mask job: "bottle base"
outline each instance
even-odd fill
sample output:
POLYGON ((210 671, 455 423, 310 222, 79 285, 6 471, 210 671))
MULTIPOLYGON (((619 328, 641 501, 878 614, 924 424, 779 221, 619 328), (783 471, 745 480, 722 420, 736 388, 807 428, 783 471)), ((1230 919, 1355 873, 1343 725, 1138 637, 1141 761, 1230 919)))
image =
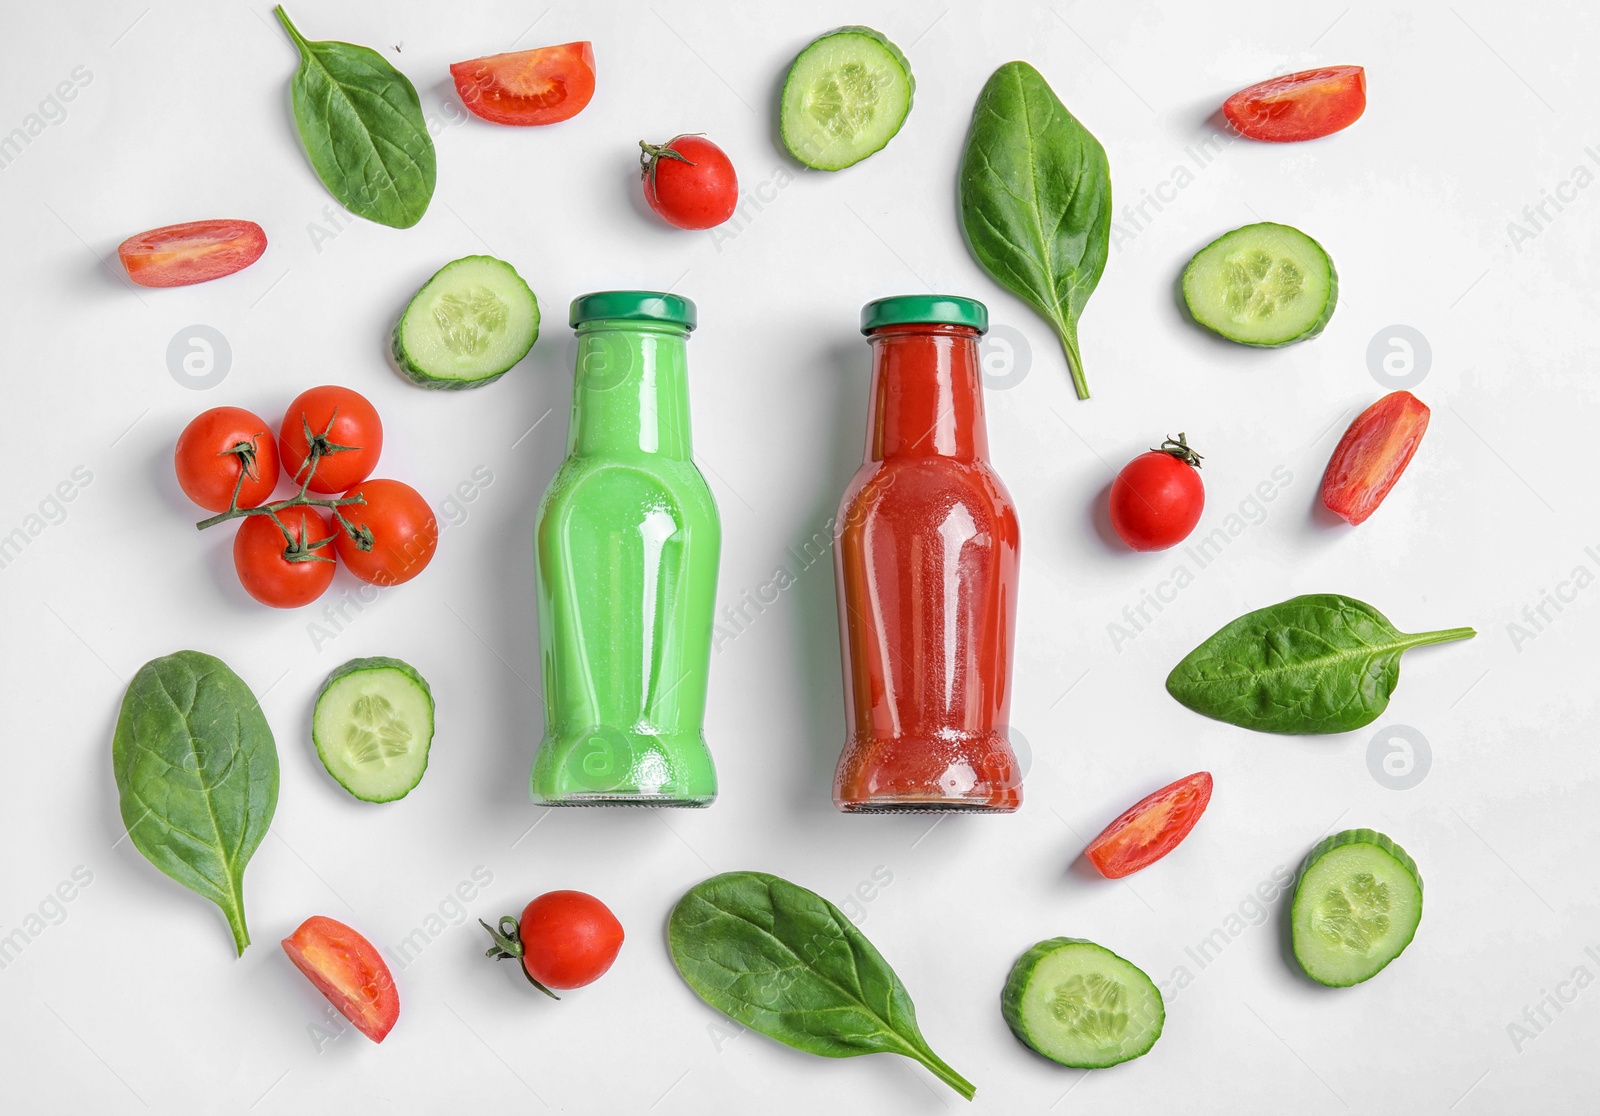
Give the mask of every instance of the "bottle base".
POLYGON ((1001 731, 946 736, 881 738, 855 737, 846 742, 836 772, 833 801, 845 813, 1014 813, 1022 802, 1021 773, 1008 739, 1001 731))
POLYGON ((1009 804, 996 804, 988 801, 970 802, 943 800, 934 801, 919 799, 880 799, 868 801, 836 801, 836 805, 841 812, 852 814, 1008 814, 1016 812, 1020 805, 1020 795, 1017 802, 1009 804))
POLYGON ((668 795, 639 794, 635 795, 600 795, 574 794, 558 799, 534 797, 535 804, 546 807, 631 807, 696 809, 709 807, 715 800, 715 795, 699 798, 691 798, 668 795))
POLYGON ((545 806, 629 806, 701 808, 710 805, 718 795, 715 773, 707 745, 700 733, 661 733, 592 725, 579 731, 547 735, 539 746, 530 776, 529 790, 532 801, 545 806))

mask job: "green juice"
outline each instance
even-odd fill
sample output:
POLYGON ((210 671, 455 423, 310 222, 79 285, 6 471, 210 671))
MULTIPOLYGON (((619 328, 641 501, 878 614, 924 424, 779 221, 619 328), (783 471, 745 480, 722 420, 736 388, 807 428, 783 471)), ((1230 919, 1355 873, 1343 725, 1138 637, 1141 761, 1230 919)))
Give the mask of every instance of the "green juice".
POLYGON ((696 315, 688 299, 645 292, 603 292, 574 300, 571 316, 579 341, 567 457, 543 496, 536 527, 535 552, 546 728, 529 778, 532 799, 546 805, 706 806, 716 798, 716 775, 703 730, 720 542, 720 521, 712 493, 692 459, 685 345, 696 315))

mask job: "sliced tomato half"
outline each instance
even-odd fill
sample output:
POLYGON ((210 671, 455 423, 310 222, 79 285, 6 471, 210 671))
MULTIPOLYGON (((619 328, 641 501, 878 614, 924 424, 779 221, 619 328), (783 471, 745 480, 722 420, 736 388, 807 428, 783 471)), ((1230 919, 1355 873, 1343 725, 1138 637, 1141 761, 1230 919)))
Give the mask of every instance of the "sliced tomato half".
POLYGON ((582 110, 591 100, 595 87, 595 63, 591 42, 584 41, 489 56, 450 65, 450 69, 463 104, 476 116, 495 123, 520 126, 545 125, 567 120, 582 110))
POLYGON ((255 222, 240 220, 202 220, 153 229, 129 238, 118 247, 118 255, 132 282, 148 287, 170 287, 195 284, 235 273, 254 263, 264 252, 267 242, 264 230, 255 222))
POLYGON ((1431 410, 1408 391, 1389 393, 1365 410, 1352 423, 1336 447, 1324 475, 1320 497, 1327 508, 1355 526, 1370 517, 1397 482, 1414 455, 1429 424, 1431 410))
POLYGON ((363 936, 345 924, 323 916, 311 916, 281 945, 291 960, 347 1020, 374 1042, 381 1042, 397 1022, 399 1011, 398 991, 389 969, 376 948, 363 936))
POLYGON ((1346 128, 1362 115, 1366 106, 1365 70, 1359 66, 1340 66, 1304 71, 1270 79, 1248 87, 1230 96, 1222 107, 1227 118, 1240 133, 1249 138, 1270 142, 1292 142, 1319 138, 1346 128))
POLYGON ((1104 829, 1086 849, 1086 856, 1105 878, 1119 879, 1148 866, 1171 852, 1192 830, 1204 812, 1211 798, 1213 782, 1210 772, 1198 772, 1160 789, 1135 804, 1104 829))

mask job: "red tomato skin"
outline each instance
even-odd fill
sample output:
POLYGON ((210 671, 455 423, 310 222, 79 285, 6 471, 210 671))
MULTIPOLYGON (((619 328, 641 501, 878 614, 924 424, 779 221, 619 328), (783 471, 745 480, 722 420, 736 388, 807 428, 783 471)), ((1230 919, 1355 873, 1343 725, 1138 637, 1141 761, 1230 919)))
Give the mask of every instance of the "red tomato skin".
POLYGON ((1105 879, 1119 879, 1138 871, 1164 857, 1186 838, 1205 812, 1212 794, 1213 780, 1209 772, 1198 772, 1159 789, 1132 806, 1103 830, 1085 850, 1086 856, 1105 879), (1154 808, 1161 808, 1170 802, 1176 817, 1168 823, 1166 812, 1154 819, 1165 823, 1145 840, 1137 840, 1141 835, 1135 823, 1154 808))
POLYGON ((214 513, 228 510, 242 466, 238 456, 227 451, 241 442, 253 442, 256 451, 254 480, 247 477, 239 489, 238 507, 256 507, 271 497, 280 475, 277 436, 265 421, 241 407, 215 407, 200 414, 185 427, 176 444, 174 456, 176 476, 184 493, 197 505, 214 513))
POLYGON ((573 989, 592 983, 610 969, 619 952, 625 936, 621 924, 599 899, 580 891, 562 890, 542 894, 526 906, 519 921, 519 934, 524 950, 523 963, 528 974, 541 984, 554 989, 573 989))
POLYGON ((1414 455, 1429 424, 1431 410, 1408 391, 1395 391, 1374 403, 1352 422, 1333 452, 1323 478, 1321 496, 1324 506, 1354 526, 1370 517, 1399 480, 1414 455))
POLYGON ((737 173, 727 155, 715 144, 703 137, 685 135, 676 137, 661 147, 681 154, 681 159, 665 155, 651 158, 643 174, 644 195, 651 208, 671 224, 683 229, 698 230, 720 225, 731 217, 738 203, 737 173))
POLYGON ((385 961, 370 941, 349 926, 325 916, 311 916, 280 944, 293 963, 361 1033, 380 1044, 397 1022, 400 1008, 397 986, 385 961))
POLYGON ((575 116, 591 101, 595 88, 595 61, 591 42, 579 42, 488 56, 449 65, 457 91, 467 109, 484 120, 503 125, 536 126, 560 122, 575 116))
POLYGON ((347 532, 340 528, 335 543, 340 560, 360 580, 383 587, 398 585, 415 578, 429 563, 437 550, 439 527, 434 512, 416 490, 398 480, 368 479, 345 493, 346 497, 362 495, 368 503, 340 507, 342 516, 357 528, 367 526, 373 534, 373 550, 362 551, 347 532))
POLYGON ((304 478, 299 474, 310 452, 305 432, 307 424, 314 435, 321 435, 333 420, 327 438, 331 443, 358 448, 322 456, 309 485, 310 491, 325 494, 345 491, 369 477, 376 466, 382 450, 382 423, 373 405, 363 396, 351 389, 331 385, 307 389, 291 403, 280 428, 279 455, 285 477, 298 486, 304 478))
POLYGON ((1346 128, 1362 115, 1366 106, 1366 80, 1362 66, 1341 66, 1299 72, 1270 79, 1245 88, 1229 97, 1222 108, 1229 122, 1245 137, 1267 142, 1295 142, 1319 138, 1346 128))
MULTIPOLYGON (((331 584, 336 566, 334 561, 289 562, 283 555, 288 543, 269 515, 252 515, 244 518, 234 541, 233 554, 236 571, 243 587, 258 602, 276 608, 297 608, 314 602, 331 584)), ((314 507, 299 506, 276 513, 279 520, 298 541, 304 528, 306 542, 315 542, 334 534, 332 522, 314 507)), ((330 559, 334 557, 334 543, 318 548, 317 553, 330 559)))
POLYGON ((1109 508, 1112 526, 1126 544, 1137 552, 1171 548, 1188 537, 1198 522, 1204 507, 1204 487, 1197 469, 1170 453, 1153 450, 1137 456, 1119 473, 1111 488, 1109 508))
POLYGON ((131 281, 144 287, 159 288, 189 285, 222 277, 237 272, 254 263, 264 252, 267 242, 264 230, 255 222, 240 220, 202 220, 152 229, 129 238, 117 248, 119 258, 131 281))

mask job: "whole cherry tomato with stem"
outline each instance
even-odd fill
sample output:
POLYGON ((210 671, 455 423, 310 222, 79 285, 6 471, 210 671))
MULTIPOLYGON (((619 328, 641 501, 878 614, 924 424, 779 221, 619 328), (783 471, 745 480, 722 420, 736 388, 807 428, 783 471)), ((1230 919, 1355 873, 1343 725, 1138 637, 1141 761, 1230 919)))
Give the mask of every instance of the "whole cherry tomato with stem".
POLYGON ((485 955, 496 959, 519 959, 526 979, 545 994, 557 999, 552 989, 572 989, 590 984, 609 970, 620 950, 625 935, 620 923, 602 901, 581 891, 561 890, 540 895, 525 907, 519 920, 506 915, 500 919, 498 930, 479 920, 495 941, 485 955))
POLYGON ((359 497, 362 502, 349 504, 334 511, 340 529, 335 544, 340 560, 358 579, 384 587, 398 585, 415 577, 429 564, 438 546, 439 526, 433 510, 416 490, 400 481, 370 478, 344 494, 347 499, 359 497))
POLYGON ((211 512, 225 512, 231 507, 256 507, 269 498, 277 484, 280 474, 277 436, 265 421, 245 409, 225 406, 209 409, 192 420, 181 433, 175 448, 175 469, 180 487, 193 502, 211 512))
POLYGON ((369 477, 377 465, 382 447, 382 423, 373 405, 362 395, 349 388, 327 385, 306 390, 291 403, 279 431, 279 454, 283 469, 294 483, 317 493, 343 492, 369 477))
POLYGON ((1111 488, 1109 509, 1112 526, 1125 543, 1137 551, 1168 549, 1187 538, 1197 523, 1204 508, 1204 487, 1198 472, 1202 457, 1189 446, 1181 431, 1177 439, 1167 438, 1160 447, 1135 457, 1117 476, 1111 488))
POLYGON ((319 598, 332 582, 336 565, 333 545, 335 530, 328 518, 314 506, 302 505, 264 514, 248 514, 235 537, 233 551, 235 570, 245 590, 260 603, 277 608, 298 608, 319 598))
POLYGON ((733 214, 738 202, 737 176, 729 157, 715 144, 697 133, 676 136, 665 144, 654 145, 641 141, 641 174, 645 199, 652 209, 670 223, 680 228, 695 230, 711 228, 724 222, 733 214))

